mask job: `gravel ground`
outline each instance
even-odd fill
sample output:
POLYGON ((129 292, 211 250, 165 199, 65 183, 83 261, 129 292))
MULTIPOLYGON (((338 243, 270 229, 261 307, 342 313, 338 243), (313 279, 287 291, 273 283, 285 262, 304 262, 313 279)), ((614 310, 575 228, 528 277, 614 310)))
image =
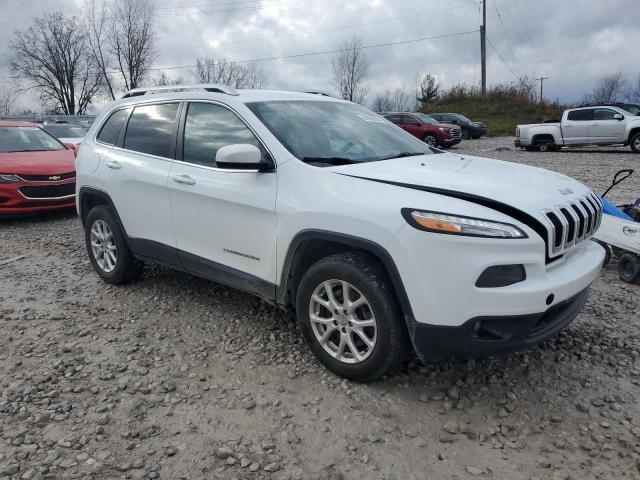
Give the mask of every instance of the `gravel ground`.
MULTIPOLYGON (((504 357, 421 365, 411 362, 403 372, 369 385, 349 383, 324 370, 307 350, 294 324, 284 314, 250 296, 194 277, 158 267, 150 267, 142 280, 124 287, 109 287, 95 276, 85 253, 81 225, 71 212, 0 221, 0 478, 19 479, 397 479, 640 479, 640 287, 619 282, 614 266, 606 267, 594 284, 586 310, 567 330, 534 349, 504 357)), ((547 153, 513 151, 511 138, 469 141, 455 151, 505 159, 550 168, 579 178, 600 193, 618 169, 638 165, 640 157, 619 149, 547 153)), ((640 193, 640 174, 611 195, 620 202, 640 193)))

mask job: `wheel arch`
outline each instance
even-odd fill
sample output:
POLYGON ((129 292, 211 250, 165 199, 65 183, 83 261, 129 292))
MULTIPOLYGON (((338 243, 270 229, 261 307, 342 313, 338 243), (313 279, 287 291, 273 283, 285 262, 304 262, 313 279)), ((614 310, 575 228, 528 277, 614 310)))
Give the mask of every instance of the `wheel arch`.
POLYGON ((319 230, 306 230, 297 234, 293 239, 290 244, 283 264, 280 283, 277 288, 276 299, 280 305, 290 306, 295 304, 295 294, 304 273, 313 263, 326 256, 346 251, 361 251, 373 257, 380 262, 389 278, 396 298, 408 324, 413 320, 413 314, 408 297, 398 270, 393 259, 386 249, 377 243, 367 239, 346 234, 319 230))
POLYGON ((542 142, 551 140, 554 144, 556 143, 555 138, 551 133, 540 133, 534 135, 531 142, 534 146, 542 142))
POLYGON ((105 192, 96 188, 83 186, 80 189, 78 193, 79 199, 79 216, 84 226, 87 216, 91 209, 97 206, 103 205, 110 208, 126 239, 129 240, 116 208, 110 196, 105 192))
POLYGON ((628 141, 630 142, 634 135, 640 133, 640 126, 638 126, 631 129, 628 136, 628 141))

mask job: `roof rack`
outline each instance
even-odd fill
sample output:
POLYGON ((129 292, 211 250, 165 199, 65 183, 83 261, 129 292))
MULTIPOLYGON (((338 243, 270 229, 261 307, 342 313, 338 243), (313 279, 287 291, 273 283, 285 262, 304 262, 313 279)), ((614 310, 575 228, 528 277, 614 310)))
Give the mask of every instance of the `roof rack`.
POLYGON ((122 98, 127 98, 149 94, 168 92, 173 92, 193 90, 203 90, 208 92, 223 93, 229 95, 238 96, 239 94, 234 88, 223 84, 211 83, 209 84, 179 85, 174 85, 150 87, 143 87, 134 89, 127 92, 122 98))
POLYGON ((317 90, 306 90, 301 92, 302 93, 313 94, 330 97, 334 97, 335 96, 325 91, 317 90))

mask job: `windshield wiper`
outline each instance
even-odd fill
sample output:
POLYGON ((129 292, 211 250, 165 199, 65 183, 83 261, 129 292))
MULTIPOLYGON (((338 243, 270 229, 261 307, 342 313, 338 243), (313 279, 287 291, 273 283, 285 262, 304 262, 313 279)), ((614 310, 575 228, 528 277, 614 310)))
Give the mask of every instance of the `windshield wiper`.
POLYGON ((303 157, 301 160, 305 163, 329 163, 335 165, 346 165, 348 164, 359 163, 356 161, 348 158, 342 157, 303 157))
POLYGON ((375 159, 376 161, 392 159, 399 158, 414 156, 418 156, 428 154, 427 152, 401 152, 401 153, 389 155, 388 156, 380 157, 375 159))

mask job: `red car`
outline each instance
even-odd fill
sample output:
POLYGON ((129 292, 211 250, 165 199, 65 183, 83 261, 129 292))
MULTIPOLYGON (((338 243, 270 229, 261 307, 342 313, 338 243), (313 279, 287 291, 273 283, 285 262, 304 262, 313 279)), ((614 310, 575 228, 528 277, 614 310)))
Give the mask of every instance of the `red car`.
POLYGON ((385 113, 383 116, 406 131, 434 147, 441 147, 448 148, 461 142, 461 128, 455 125, 440 123, 431 117, 422 113, 385 113))
POLYGON ((35 124, 26 122, 0 121, 0 215, 9 214, 19 214, 75 207, 75 163, 76 147, 62 143, 35 124))

